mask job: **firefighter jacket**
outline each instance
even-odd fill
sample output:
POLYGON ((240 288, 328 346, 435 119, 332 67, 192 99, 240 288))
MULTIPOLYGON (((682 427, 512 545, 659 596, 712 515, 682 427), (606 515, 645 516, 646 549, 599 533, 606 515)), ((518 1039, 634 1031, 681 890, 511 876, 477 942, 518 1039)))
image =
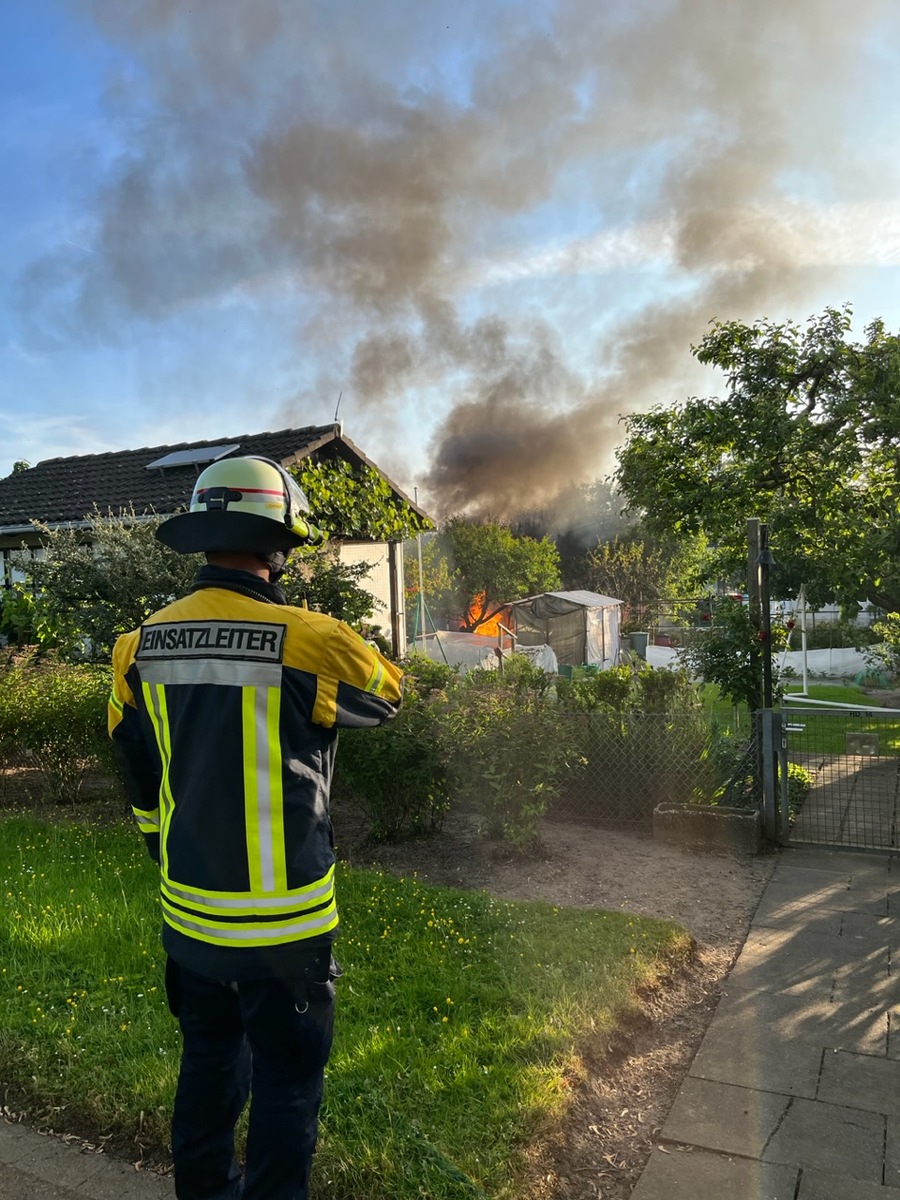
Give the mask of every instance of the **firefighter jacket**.
POLYGON ((333 939, 338 923, 334 883, 335 858, 328 802, 338 727, 377 726, 396 713, 401 697, 401 672, 346 625, 328 616, 286 605, 282 590, 247 572, 208 566, 201 568, 191 593, 150 616, 140 629, 120 636, 113 651, 114 680, 109 709, 109 731, 137 822, 160 869, 164 948, 181 965, 217 979, 261 978, 286 972, 333 939))

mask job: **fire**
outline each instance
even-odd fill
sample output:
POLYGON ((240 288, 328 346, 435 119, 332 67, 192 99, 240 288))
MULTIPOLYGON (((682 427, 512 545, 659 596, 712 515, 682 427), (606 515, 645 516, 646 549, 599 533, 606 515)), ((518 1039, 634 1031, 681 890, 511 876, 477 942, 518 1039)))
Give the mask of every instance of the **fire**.
MULTIPOLYGON (((504 630, 500 628, 501 624, 509 627, 509 611, 505 608, 480 625, 473 632, 488 637, 497 638, 503 634, 504 630)), ((481 612, 486 595, 482 593, 473 599, 468 611, 466 620, 467 626, 476 620, 481 612)))

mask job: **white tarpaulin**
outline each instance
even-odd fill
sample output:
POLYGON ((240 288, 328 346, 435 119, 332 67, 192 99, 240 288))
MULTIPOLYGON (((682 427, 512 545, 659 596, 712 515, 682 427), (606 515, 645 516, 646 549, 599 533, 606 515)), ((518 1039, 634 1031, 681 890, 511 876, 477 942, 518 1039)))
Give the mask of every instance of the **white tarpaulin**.
POLYGON ((555 653, 559 664, 577 666, 592 664, 603 668, 615 665, 619 656, 619 633, 621 601, 604 595, 582 590, 543 593, 511 604, 511 618, 519 647, 543 644, 550 646, 555 653))
MULTIPOLYGON (((415 652, 424 653, 434 661, 460 668, 464 672, 477 668, 496 669, 501 661, 496 653, 497 639, 475 633, 438 631, 428 635, 425 640, 417 638, 411 648, 415 652)), ((529 658, 533 665, 549 673, 556 674, 558 665, 556 655, 548 645, 531 646, 516 646, 515 651, 529 658)), ((504 658, 514 651, 509 637, 504 637, 502 651, 504 658)))
MULTIPOLYGON (((806 657, 808 674, 811 678, 828 679, 851 679, 872 669, 868 660, 862 652, 849 648, 808 650, 806 657)), ((646 656, 648 663, 653 666, 663 666, 677 669, 680 665, 676 650, 670 647, 648 646, 646 656)), ((800 679, 803 669, 803 654, 799 650, 776 655, 775 662, 782 669, 789 668, 793 671, 795 679, 800 679)))

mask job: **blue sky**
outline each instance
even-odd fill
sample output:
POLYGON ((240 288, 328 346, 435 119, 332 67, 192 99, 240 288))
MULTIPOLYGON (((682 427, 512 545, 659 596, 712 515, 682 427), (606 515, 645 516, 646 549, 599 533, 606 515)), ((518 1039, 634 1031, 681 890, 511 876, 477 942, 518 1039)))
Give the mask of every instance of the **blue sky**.
POLYGON ((331 422, 339 399, 346 433, 402 484, 446 511, 469 503, 500 514, 532 505, 572 479, 591 479, 611 469, 622 413, 720 386, 700 373, 688 350, 713 318, 805 319, 826 305, 853 304, 857 328, 876 315, 900 329, 900 162, 896 141, 899 15, 889 0, 794 0, 479 0, 342 0, 33 0, 5 7, 0 45, 0 143, 5 167, 0 216, 0 477, 17 461, 331 422))

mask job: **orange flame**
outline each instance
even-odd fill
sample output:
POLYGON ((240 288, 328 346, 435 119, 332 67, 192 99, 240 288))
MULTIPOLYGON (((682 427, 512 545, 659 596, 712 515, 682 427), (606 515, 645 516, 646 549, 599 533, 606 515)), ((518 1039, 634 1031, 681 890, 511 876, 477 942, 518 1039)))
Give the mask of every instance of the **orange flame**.
MULTIPOLYGON (((500 628, 501 624, 509 626, 509 615, 507 609, 503 609, 487 621, 478 625, 474 632, 487 637, 497 638, 505 632, 500 628)), ((479 616, 486 595, 482 593, 474 598, 467 615, 467 624, 471 624, 479 616)))

